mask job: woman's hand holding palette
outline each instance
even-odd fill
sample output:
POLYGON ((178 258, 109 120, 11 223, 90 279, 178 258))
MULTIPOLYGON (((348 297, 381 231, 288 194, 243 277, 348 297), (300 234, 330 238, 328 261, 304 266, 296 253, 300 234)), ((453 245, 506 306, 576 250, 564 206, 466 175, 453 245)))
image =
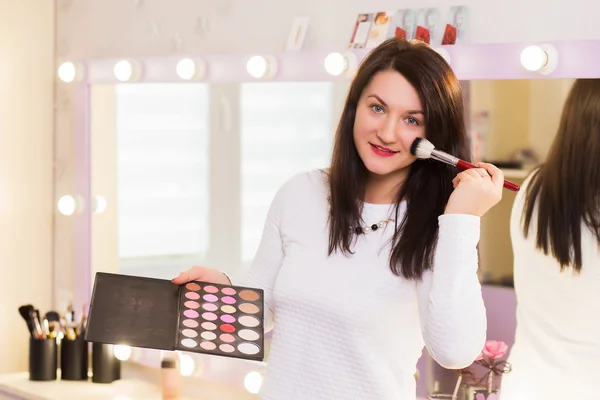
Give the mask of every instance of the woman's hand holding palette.
POLYGON ((90 308, 86 341, 108 343, 167 350, 179 350, 255 360, 262 360, 264 356, 263 291, 259 289, 194 281, 180 286, 165 280, 104 273, 97 273, 90 308))

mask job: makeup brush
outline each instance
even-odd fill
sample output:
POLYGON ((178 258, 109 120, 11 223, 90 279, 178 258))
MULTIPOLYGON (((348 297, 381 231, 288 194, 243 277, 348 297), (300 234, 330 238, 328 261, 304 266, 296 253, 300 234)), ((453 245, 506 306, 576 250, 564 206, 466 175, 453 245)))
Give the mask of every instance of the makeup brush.
MULTIPOLYGON (((476 168, 478 167, 470 163, 435 148, 435 147, 429 140, 422 138, 416 138, 413 142, 410 149, 410 153, 420 159, 427 159, 431 158, 455 167, 461 170, 476 168)), ((514 191, 519 191, 519 186, 504 179, 504 187, 514 191)))
POLYGON ((46 324, 47 323, 49 331, 48 334, 51 337, 56 337, 58 334, 59 329, 60 331, 60 317, 58 313, 58 312, 51 310, 47 312, 46 313, 44 317, 44 324, 46 324))
POLYGON ((33 321, 34 331, 36 334, 36 338, 41 339, 45 339, 45 337, 39 317, 39 310, 35 309, 31 309, 29 312, 31 320, 33 321))
POLYGON ((34 331, 34 326, 33 321, 30 316, 30 311, 34 309, 33 305, 28 304, 30 305, 24 305, 19 307, 18 312, 19 310, 19 313, 25 321, 27 325, 31 337, 36 337, 36 335, 34 331))

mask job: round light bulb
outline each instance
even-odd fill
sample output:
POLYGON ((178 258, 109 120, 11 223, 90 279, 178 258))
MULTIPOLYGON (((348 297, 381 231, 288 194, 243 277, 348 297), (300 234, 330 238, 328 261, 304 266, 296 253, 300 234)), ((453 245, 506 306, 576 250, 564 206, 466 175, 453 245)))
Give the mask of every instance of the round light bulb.
POLYGON ((336 52, 328 54, 324 61, 324 67, 327 73, 334 76, 339 76, 348 69, 348 60, 343 54, 336 52))
POLYGON ((549 59, 548 54, 542 47, 533 45, 535 46, 529 46, 522 50, 520 57, 520 60, 523 67, 529 71, 538 71, 548 64, 549 59))
POLYGON ((77 75, 77 69, 74 63, 70 62, 64 62, 59 66, 58 71, 58 76, 61 81, 68 83, 70 83, 74 81, 77 75))
POLYGON ((249 75, 257 79, 265 77, 269 71, 269 62, 265 57, 261 56, 252 56, 247 62, 246 68, 249 75))
POLYGON ((244 381, 244 386, 248 392, 255 394, 259 392, 263 382, 263 377, 259 372, 253 371, 245 375, 244 381))
POLYGON ((176 70, 177 74, 181 79, 185 80, 189 80, 193 78, 196 74, 197 68, 196 64, 193 60, 188 58, 184 58, 177 63, 176 70))
POLYGON ((113 350, 114 356, 118 359, 122 361, 127 361, 130 357, 132 352, 132 348, 130 346, 124 345, 115 345, 113 350))
POLYGON ((96 214, 100 214, 106 211, 107 206, 107 202, 105 198, 103 196, 97 195, 93 197, 93 210, 96 214))
POLYGON ((180 354, 179 357, 180 368, 180 372, 182 376, 192 376, 194 372, 196 367, 194 358, 188 354, 180 354))
POLYGON ((74 214, 77 208, 77 204, 76 200, 73 196, 69 195, 63 195, 59 200, 57 204, 58 211, 63 215, 69 216, 74 214))
POLYGON ((133 78, 134 72, 134 67, 131 61, 125 60, 121 60, 116 63, 114 67, 114 74, 116 78, 120 81, 124 82, 128 81, 133 78))

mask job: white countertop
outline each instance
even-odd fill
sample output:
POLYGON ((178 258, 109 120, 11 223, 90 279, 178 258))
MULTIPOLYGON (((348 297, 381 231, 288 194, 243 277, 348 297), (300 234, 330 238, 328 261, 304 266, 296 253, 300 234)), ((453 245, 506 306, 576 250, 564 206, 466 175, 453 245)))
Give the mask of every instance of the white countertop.
MULTIPOLYGON (((28 372, 0 374, 0 400, 162 400, 161 393, 157 376, 158 371, 136 366, 124 366, 123 373, 124 378, 109 384, 100 384, 89 381, 63 381, 59 379, 54 381, 40 382, 30 381, 28 372)), ((184 395, 179 400, 220 399, 218 400, 257 400, 259 396, 242 391, 198 379, 184 378, 184 395)), ((416 400, 426 400, 420 398, 416 400)))
POLYGON ((96 400, 161 400, 161 393, 159 387, 140 380, 130 379, 122 379, 109 384, 98 384, 89 382, 69 381, 58 380, 54 381, 40 382, 29 381, 27 372, 0 375, 0 394, 12 396, 17 399, 38 400, 63 400, 67 399, 96 400))
MULTIPOLYGON (((0 400, 161 400, 160 376, 158 370, 123 363, 122 379, 109 384, 92 383, 91 381, 67 381, 59 380, 42 382, 30 381, 28 372, 0 374, 0 400)), ((241 390, 194 378, 184 378, 183 383, 181 400, 217 399, 222 400, 257 400, 257 396, 241 390)))

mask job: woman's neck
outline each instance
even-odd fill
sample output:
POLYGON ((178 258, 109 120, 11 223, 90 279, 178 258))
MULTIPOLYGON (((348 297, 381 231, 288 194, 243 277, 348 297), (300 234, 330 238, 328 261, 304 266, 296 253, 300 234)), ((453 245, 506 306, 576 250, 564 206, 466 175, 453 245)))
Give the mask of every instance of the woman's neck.
POLYGON ((385 175, 385 176, 370 174, 365 189, 365 193, 364 202, 374 204, 392 204, 396 202, 399 188, 404 182, 408 172, 403 170, 392 174, 385 175))

